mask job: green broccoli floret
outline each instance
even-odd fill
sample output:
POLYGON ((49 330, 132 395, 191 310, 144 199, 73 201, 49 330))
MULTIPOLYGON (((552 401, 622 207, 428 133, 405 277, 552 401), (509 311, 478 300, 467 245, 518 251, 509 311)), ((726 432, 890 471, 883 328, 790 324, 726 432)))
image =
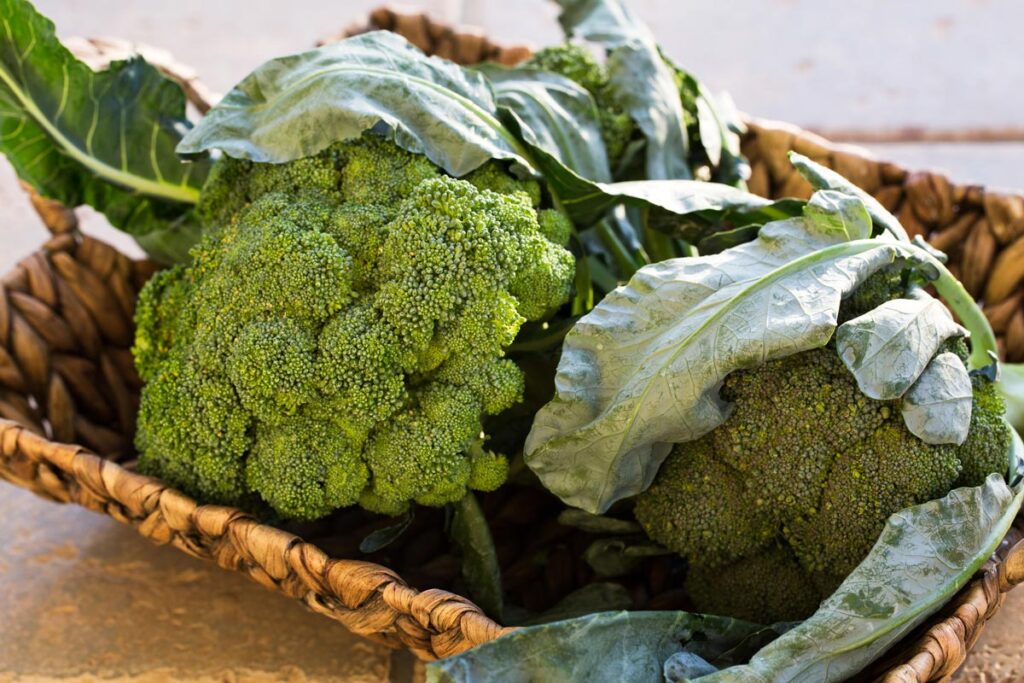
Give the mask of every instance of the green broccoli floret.
POLYGON ((634 513, 650 537, 687 558, 691 566, 690 593, 699 609, 767 623, 806 617, 870 551, 890 515, 906 507, 940 497, 957 485, 978 484, 991 472, 1005 472, 1008 433, 1000 429, 1001 408, 990 385, 976 384, 971 435, 963 445, 928 445, 913 435, 904 425, 899 401, 875 401, 864 396, 832 346, 792 355, 728 375, 720 392, 723 399, 732 403, 733 412, 725 423, 696 441, 676 445, 648 490, 638 496, 634 513), (777 582, 788 599, 771 594, 777 582))
POLYGON ((566 43, 544 48, 533 55, 525 64, 540 69, 561 75, 575 82, 590 93, 596 103, 602 135, 611 168, 615 169, 628 144, 636 136, 638 128, 617 100, 609 84, 609 75, 604 65, 600 63, 589 49, 581 45, 566 43))
POLYGON ((977 486, 983 484, 988 474, 995 472, 1003 474, 1009 470, 1007 455, 1013 437, 1010 426, 1004 417, 1006 409, 1005 403, 997 384, 981 374, 974 374, 972 378, 974 399, 970 427, 967 439, 959 448, 963 466, 956 486, 977 486))
POLYGON ((567 300, 573 276, 573 256, 541 233, 538 185, 502 175, 505 167, 492 163, 476 173, 475 183, 448 177, 428 161, 373 135, 332 147, 313 158, 277 165, 222 160, 200 199, 208 233, 192 251, 191 262, 155 276, 144 289, 138 302, 135 356, 144 380, 137 434, 141 470, 163 478, 207 502, 242 505, 260 499, 285 518, 314 519, 356 502, 373 511, 397 515, 411 503, 440 505, 460 499, 468 489, 494 490, 508 474, 506 458, 483 449, 482 418, 506 410, 523 398, 523 373, 503 354, 525 320, 539 320, 567 300))
POLYGON ((574 227, 569 218, 559 211, 552 209, 544 209, 538 212, 539 227, 542 234, 550 241, 561 246, 567 246, 574 231, 574 227))
POLYGON ((184 266, 179 265, 155 274, 141 293, 137 304, 135 345, 134 351, 137 368, 141 379, 148 381, 153 378, 174 344, 174 333, 178 325, 178 316, 186 309, 192 285, 187 278, 187 272, 184 266))
POLYGON ((812 577, 800 564, 789 548, 779 544, 773 544, 764 550, 724 567, 711 567, 704 565, 691 565, 683 586, 691 596, 700 596, 700 609, 706 613, 731 616, 752 622, 765 624, 783 621, 799 621, 814 611, 820 603, 821 595, 812 577))
POLYGON ((362 456, 362 444, 344 429, 319 415, 299 414, 277 424, 261 423, 256 429, 252 448, 246 460, 245 468, 247 484, 281 515, 289 518, 310 519, 324 516, 339 508, 355 504, 369 482, 369 470, 362 456))
MULTIPOLYGON (((465 176, 466 180, 481 190, 489 190, 502 194, 510 194, 516 192, 523 192, 528 196, 532 206, 537 207, 541 204, 542 196, 540 184, 533 178, 521 179, 517 178, 509 173, 504 162, 492 160, 465 176)), ((558 215, 564 215, 557 211, 558 215)))

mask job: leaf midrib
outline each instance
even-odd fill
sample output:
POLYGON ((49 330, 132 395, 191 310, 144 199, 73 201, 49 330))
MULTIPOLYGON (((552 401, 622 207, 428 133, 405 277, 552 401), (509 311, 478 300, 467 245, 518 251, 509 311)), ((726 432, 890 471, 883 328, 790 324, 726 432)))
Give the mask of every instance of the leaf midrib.
POLYGON ((4 66, 0 63, 0 80, 32 119, 47 133, 61 151, 98 176, 114 183, 146 195, 178 202, 192 204, 197 202, 200 191, 189 186, 164 183, 146 178, 112 166, 86 153, 68 139, 49 119, 39 108, 4 66))
POLYGON ((278 90, 272 97, 261 102, 254 102, 248 107, 241 107, 224 104, 219 108, 250 109, 254 111, 260 111, 271 107, 311 81, 333 73, 352 72, 361 72, 394 80, 414 83, 456 102, 483 122, 487 127, 492 129, 507 143, 513 152, 532 165, 531 157, 518 141, 497 119, 471 99, 451 89, 420 77, 385 68, 363 64, 334 64, 312 70, 278 90))

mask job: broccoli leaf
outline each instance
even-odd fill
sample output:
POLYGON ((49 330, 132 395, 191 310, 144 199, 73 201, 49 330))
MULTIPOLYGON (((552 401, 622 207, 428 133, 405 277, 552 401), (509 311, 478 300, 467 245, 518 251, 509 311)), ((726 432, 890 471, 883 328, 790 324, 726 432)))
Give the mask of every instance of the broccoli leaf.
POLYGON ((970 428, 973 399, 971 379, 961 359, 953 353, 946 352, 938 355, 930 362, 904 398, 901 412, 909 431, 928 444, 962 444, 967 438, 970 428))
POLYGON ((525 460, 546 487, 566 503, 599 514, 613 503, 647 489, 672 444, 697 439, 723 422, 729 409, 718 396, 718 385, 729 372, 825 345, 835 330, 841 297, 873 272, 894 260, 902 246, 914 250, 912 245, 868 238, 871 227, 867 218, 857 199, 826 191, 812 197, 813 208, 804 216, 767 224, 756 240, 716 255, 664 261, 641 268, 627 285, 614 291, 581 320, 566 337, 556 379, 556 397, 538 412, 524 447, 525 460))
POLYGON ((1019 432, 1024 433, 1024 364, 1002 363, 1000 367, 1000 375, 997 386, 1006 404, 1006 417, 1010 424, 1019 432))
POLYGON ((557 0, 562 10, 559 20, 566 34, 599 44, 608 51, 609 86, 620 104, 636 123, 646 138, 646 177, 653 179, 689 179, 691 175, 688 163, 688 137, 678 88, 671 69, 662 58, 660 50, 650 30, 619 0, 557 0))
POLYGON ((591 180, 605 182, 611 179, 606 150, 602 138, 596 105, 590 93, 568 78, 538 69, 525 67, 508 68, 497 64, 487 63, 475 68, 487 76, 493 86, 499 106, 505 109, 504 115, 517 117, 524 134, 531 145, 544 148, 562 164, 576 173, 591 180))
POLYGON ((741 226, 760 225, 769 221, 799 215, 805 205, 803 201, 788 199, 772 201, 724 184, 687 180, 648 180, 607 183, 594 182, 580 176, 542 147, 530 144, 517 120, 506 120, 507 126, 526 146, 548 185, 559 197, 561 206, 578 226, 591 226, 612 208, 621 204, 646 209, 650 215, 648 221, 661 232, 693 242, 698 242, 713 234, 741 226))
POLYGON ((186 99, 180 86, 139 58, 114 63, 105 71, 95 72, 72 55, 57 39, 53 24, 24 0, 0 0, 0 152, 7 157, 20 177, 41 194, 71 207, 88 204, 105 214, 113 225, 135 236, 155 256, 169 260, 184 253, 195 239, 188 217, 209 167, 204 163, 183 164, 174 152, 184 130, 190 125, 185 116, 186 99))
POLYGON ((410 527, 415 515, 414 508, 411 504, 406 512, 399 517, 397 522, 369 533, 359 544, 360 552, 368 554, 377 552, 395 542, 410 527))
POLYGON ((450 531, 452 539, 458 544, 462 553, 462 574, 472 598, 488 615, 501 621, 503 609, 503 598, 499 564, 487 521, 473 493, 468 492, 459 502, 454 504, 450 531))
POLYGON ((760 647, 777 636, 780 630, 727 618, 670 611, 618 612, 607 611, 548 624, 526 627, 457 655, 427 665, 428 683, 469 683, 531 681, 566 683, 573 681, 627 681, 639 683, 661 683, 664 662, 677 652, 691 652, 714 664, 726 665, 745 660, 760 647))
POLYGON ((527 626, 550 623, 601 612, 625 610, 630 609, 634 606, 634 600, 629 590, 620 584, 608 582, 597 582, 588 584, 574 591, 563 598, 551 608, 538 615, 523 620, 515 625, 527 626))
POLYGON ((682 83, 682 92, 688 92, 693 99, 701 145, 708 160, 714 171, 712 180, 745 189, 745 180, 749 177, 750 167, 740 150, 740 134, 746 130, 727 93, 717 97, 692 75, 676 65, 672 64, 682 83))
POLYGON ((700 683, 773 683, 841 681, 853 676, 945 604, 972 576, 999 546, 1019 510, 1024 491, 1012 492, 1000 475, 992 474, 982 486, 954 490, 945 497, 903 510, 890 518, 873 550, 811 617, 758 652, 746 665, 733 667, 699 679, 700 683))
POLYGON ((261 162, 279 163, 313 155, 335 142, 355 138, 368 129, 383 127, 401 148, 424 155, 453 176, 462 176, 493 158, 512 159, 529 169, 527 153, 497 118, 497 103, 485 76, 437 57, 428 57, 395 33, 377 30, 307 52, 275 59, 263 64, 232 89, 181 142, 177 152, 190 156, 218 148, 230 156, 261 162))
POLYGON ((636 522, 611 517, 596 515, 577 509, 569 508, 562 511, 558 517, 559 524, 576 528, 592 534, 610 534, 615 535, 641 533, 642 529, 636 522))
POLYGON ((895 217, 872 196, 836 172, 813 161, 803 155, 790 151, 789 160, 797 170, 811 185, 816 190, 833 190, 857 197, 863 202, 874 222, 881 228, 889 233, 898 240, 906 242, 909 238, 905 230, 895 217))
POLYGON ((939 301, 920 289, 915 289, 909 298, 893 299, 840 326, 836 334, 836 349, 844 363, 854 376, 862 393, 875 400, 894 400, 903 396, 924 370, 943 342, 952 337, 967 335, 967 331, 954 322, 947 308, 939 301))

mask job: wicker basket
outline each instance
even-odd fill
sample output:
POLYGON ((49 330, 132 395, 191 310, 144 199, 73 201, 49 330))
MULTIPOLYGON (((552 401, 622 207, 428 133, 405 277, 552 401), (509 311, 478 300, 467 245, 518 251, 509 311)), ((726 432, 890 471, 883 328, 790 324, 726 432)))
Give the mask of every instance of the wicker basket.
MULTIPOLYGON (((436 532, 440 521, 429 513, 417 517, 422 533, 406 534, 398 546, 368 557, 357 553, 358 540, 379 522, 358 511, 348 511, 321 524, 286 530, 262 524, 236 509, 199 504, 158 480, 133 472, 132 434, 140 384, 129 351, 135 295, 154 269, 151 263, 132 261, 109 246, 79 233, 73 212, 34 196, 32 201, 54 236, 1 281, 0 309, 0 476, 55 502, 73 502, 135 527, 142 536, 238 571, 377 642, 407 647, 424 660, 446 657, 495 638, 508 630, 487 617, 471 601, 445 589, 459 590, 457 563, 436 532), (404 578, 387 566, 401 568, 404 578)), ((792 148, 850 177, 896 214, 911 233, 920 234, 950 255, 951 269, 984 304, 1007 360, 1024 361, 1024 197, 953 184, 938 174, 909 172, 896 165, 876 161, 785 124, 751 121, 742 147, 753 168, 750 190, 768 197, 809 196, 810 189, 788 164, 785 153, 792 148)), ((1024 579, 1024 520, 1019 519, 997 553, 941 613, 896 647, 863 678, 890 681, 933 681, 947 678, 961 663, 1011 588, 1024 579)), ((494 526, 507 589, 538 608, 591 578, 579 557, 586 541, 553 520, 555 505, 534 490, 507 488, 483 498, 483 508, 494 526), (542 546, 549 561, 541 569, 522 559, 542 546)), ((477 33, 459 32, 418 15, 377 10, 367 23, 344 32, 381 28, 397 31, 425 50, 466 64, 489 58, 513 64, 529 54, 528 48, 501 48, 477 33)), ((643 567, 631 586, 636 605, 649 609, 686 607, 664 562, 657 558, 643 567)), ((185 81, 192 103, 204 111, 205 97, 195 78, 158 53, 148 53, 165 71, 185 81)), ((95 63, 132 46, 95 41, 75 46, 95 63)))

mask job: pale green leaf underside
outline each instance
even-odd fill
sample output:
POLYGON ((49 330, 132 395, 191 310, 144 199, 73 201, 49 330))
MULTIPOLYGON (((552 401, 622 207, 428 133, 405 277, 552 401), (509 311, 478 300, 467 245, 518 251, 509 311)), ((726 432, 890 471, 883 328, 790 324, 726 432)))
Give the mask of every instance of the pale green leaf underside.
POLYGON ((226 95, 182 141, 177 151, 190 156, 218 148, 230 156, 260 162, 281 163, 316 154, 334 142, 358 137, 365 131, 383 124, 396 143, 409 151, 423 154, 454 176, 462 176, 493 158, 512 159, 529 168, 529 163, 518 142, 497 119, 497 105, 489 85, 483 75, 435 57, 428 57, 397 34, 378 30, 311 51, 275 59, 260 66, 226 95))
POLYGON ((952 337, 966 335, 967 331, 954 322, 947 308, 939 301, 922 290, 916 290, 911 297, 891 300, 860 316, 841 325, 836 334, 837 351, 846 366, 854 376, 862 393, 875 400, 894 400, 902 397, 918 378, 944 341, 952 337))
POLYGON ((489 63, 476 67, 491 81, 499 106, 508 108, 520 121, 520 125, 530 144, 545 149, 564 165, 583 177, 594 181, 605 182, 610 180, 607 153, 602 139, 597 110, 592 96, 575 82, 555 74, 527 67, 511 68, 489 63))
POLYGON ((646 139, 646 177, 652 179, 688 179, 691 175, 688 163, 688 139, 678 87, 670 67, 665 63, 655 40, 649 29, 620 0, 557 0, 562 9, 559 19, 565 33, 600 45, 609 51, 608 66, 611 87, 617 100, 637 124, 646 139))
POLYGON ((953 353, 945 352, 933 358, 904 397, 902 405, 902 415, 908 430, 927 444, 962 444, 967 438, 970 428, 973 400, 973 393, 971 379, 961 359, 953 353))
POLYGON ((727 665, 744 659, 778 634, 778 630, 727 618, 669 611, 617 612, 607 611, 547 624, 526 627, 457 655, 427 665, 427 683, 478 683, 511 682, 574 683, 581 681, 627 681, 631 683, 661 683, 664 663, 673 655, 683 651, 692 652, 706 660, 727 665))
POLYGON ((179 221, 196 200, 207 171, 206 164, 182 164, 174 149, 188 123, 185 117, 185 98, 180 87, 140 59, 114 63, 105 71, 95 72, 74 57, 57 39, 52 23, 37 13, 25 0, 0 0, 0 152, 8 158, 20 176, 44 195, 71 206, 89 204, 106 214, 114 225, 138 236, 168 228, 169 224, 179 221))
POLYGON ((945 497, 903 510, 892 516, 869 555, 811 617, 761 650, 746 665, 733 667, 697 680, 702 683, 827 683, 844 680, 858 672, 941 607, 969 580, 1002 541, 1019 509, 1024 492, 1013 493, 999 475, 992 474, 983 486, 954 490, 945 497))
MULTIPOLYGON (((637 494, 648 487, 672 444, 697 439, 726 420, 729 407, 718 398, 718 386, 729 372, 825 345, 834 332, 841 298, 873 272, 894 260, 898 250, 896 243, 870 239, 849 240, 846 231, 820 213, 766 224, 756 240, 711 256, 664 261, 641 268, 627 285, 611 293, 567 335, 557 373, 555 398, 538 413, 525 445, 526 460, 545 486, 566 503, 599 514, 617 500, 637 494)), ((836 207, 853 200, 828 193, 836 207)))
POLYGON ((856 197, 862 201, 875 223, 898 240, 906 242, 909 238, 905 230, 894 216, 886 209, 872 196, 836 172, 815 162, 803 155, 793 152, 789 152, 789 159, 798 172, 817 190, 836 190, 856 197))

